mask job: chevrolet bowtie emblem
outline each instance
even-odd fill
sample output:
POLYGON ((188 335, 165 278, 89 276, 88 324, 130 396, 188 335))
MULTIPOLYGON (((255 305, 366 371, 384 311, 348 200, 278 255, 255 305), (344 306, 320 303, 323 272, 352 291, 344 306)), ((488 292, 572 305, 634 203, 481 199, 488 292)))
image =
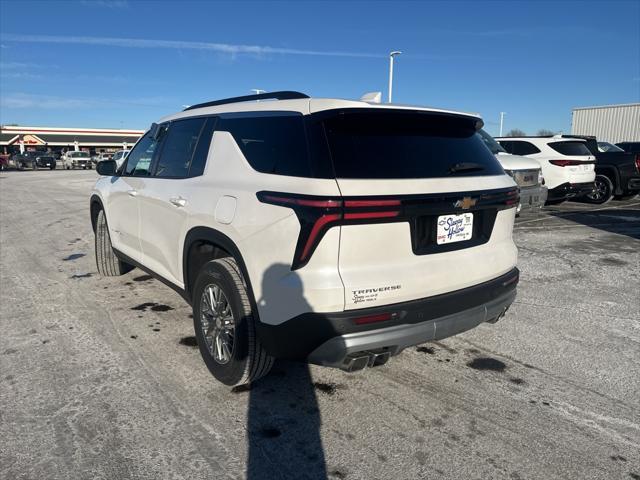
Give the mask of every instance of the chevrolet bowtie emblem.
POLYGON ((469 197, 463 197, 463 199, 459 200, 454 203, 454 207, 459 208, 465 209, 469 209, 471 207, 476 205, 477 201, 476 199, 469 197))

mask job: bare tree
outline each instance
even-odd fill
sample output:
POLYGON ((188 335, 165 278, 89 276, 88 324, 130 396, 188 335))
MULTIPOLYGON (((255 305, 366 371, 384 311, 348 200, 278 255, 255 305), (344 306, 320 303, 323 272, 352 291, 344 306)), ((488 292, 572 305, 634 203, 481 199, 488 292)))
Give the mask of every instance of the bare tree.
POLYGON ((552 136, 556 134, 557 133, 553 131, 548 129, 541 129, 537 131, 537 135, 540 136, 552 136))
POLYGON ((521 130, 516 128, 511 130, 506 133, 506 137, 519 137, 526 136, 526 134, 525 132, 521 130))

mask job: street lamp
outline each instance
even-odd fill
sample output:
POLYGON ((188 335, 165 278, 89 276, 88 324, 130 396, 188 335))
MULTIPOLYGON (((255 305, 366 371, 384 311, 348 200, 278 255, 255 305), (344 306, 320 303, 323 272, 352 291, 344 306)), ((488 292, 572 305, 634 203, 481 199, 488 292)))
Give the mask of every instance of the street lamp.
POLYGON ((393 71, 394 57, 401 54, 403 52, 399 51, 392 51, 389 55, 389 61, 390 59, 389 68, 389 82, 388 99, 388 103, 392 103, 392 97, 393 75, 393 71))
POLYGON ((503 125, 504 115, 507 113, 505 112, 500 112, 500 125, 499 136, 502 137, 503 133, 503 125))

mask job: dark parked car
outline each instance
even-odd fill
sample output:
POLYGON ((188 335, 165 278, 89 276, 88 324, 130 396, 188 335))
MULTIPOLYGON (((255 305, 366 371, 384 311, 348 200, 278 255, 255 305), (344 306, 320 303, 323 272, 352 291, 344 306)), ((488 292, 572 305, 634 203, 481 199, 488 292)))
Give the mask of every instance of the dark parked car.
POLYGON ((640 142, 621 142, 616 144, 617 146, 626 152, 640 154, 640 142))
POLYGON ((52 170, 56 169, 56 161, 55 157, 52 153, 32 151, 28 151, 21 154, 14 155, 13 160, 16 167, 21 170, 27 168, 35 169, 40 168, 48 168, 52 170))
POLYGON ((563 135, 563 137, 585 139, 587 147, 596 158, 595 172, 596 170, 595 189, 584 197, 586 201, 599 204, 605 203, 612 198, 621 199, 632 197, 640 192, 640 151, 636 153, 627 152, 609 143, 603 142, 598 142, 594 136, 563 135))

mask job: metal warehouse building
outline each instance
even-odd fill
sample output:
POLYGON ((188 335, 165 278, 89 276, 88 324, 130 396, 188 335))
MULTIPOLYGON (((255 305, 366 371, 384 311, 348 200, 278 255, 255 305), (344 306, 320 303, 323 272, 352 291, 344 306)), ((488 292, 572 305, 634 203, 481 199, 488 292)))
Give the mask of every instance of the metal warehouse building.
POLYGON ((579 135, 591 135, 596 136, 598 140, 614 143, 626 141, 640 141, 640 103, 627 104, 574 108, 572 116, 572 134, 579 135))
POLYGON ((82 150, 94 153, 104 151, 110 152, 130 148, 144 132, 143 130, 97 129, 73 128, 56 128, 17 126, 0 126, 0 154, 11 154, 26 150, 50 151, 57 152, 73 150, 82 150))

